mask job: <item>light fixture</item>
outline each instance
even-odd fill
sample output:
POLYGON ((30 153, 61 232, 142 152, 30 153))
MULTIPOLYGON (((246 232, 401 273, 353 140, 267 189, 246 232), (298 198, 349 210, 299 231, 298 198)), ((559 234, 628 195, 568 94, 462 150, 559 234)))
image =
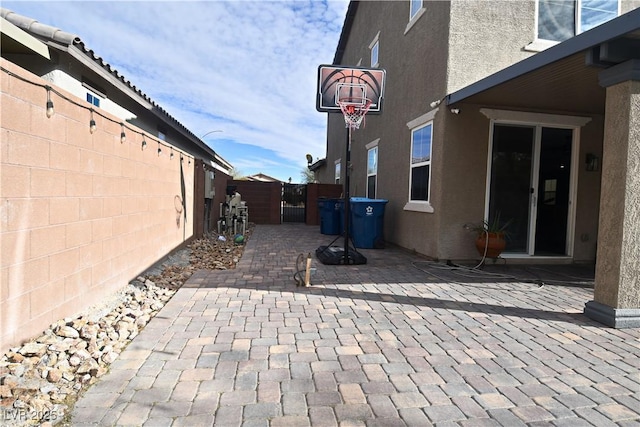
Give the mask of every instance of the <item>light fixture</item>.
POLYGON ((95 133, 95 132, 97 128, 96 123, 93 116, 93 109, 91 109, 91 116, 89 129, 91 134, 95 133))
POLYGON ((433 108, 437 107, 441 102, 441 100, 438 100, 434 101, 430 103, 430 107, 433 108))
POLYGON ((126 135, 124 130, 125 128, 123 123, 121 123, 121 130, 120 139, 121 143, 127 142, 126 141, 126 135))
POLYGON ((142 136, 142 140, 141 149, 144 150, 147 144, 144 134, 142 136))
POLYGON ((171 147, 170 157, 169 155, 170 159, 173 159, 174 155, 173 149, 171 147))
POLYGON ((599 167, 599 157, 596 155, 592 153, 587 153, 585 158, 586 170, 589 171, 598 171, 599 167))
POLYGON ((157 150, 158 156, 160 156, 162 152, 162 150, 160 146, 161 145, 158 145, 158 149, 157 150))
POLYGON ((458 114, 460 113, 460 109, 456 108, 451 108, 450 112, 454 114, 458 114))
POLYGON ((311 164, 313 161, 313 156, 312 158, 311 154, 306 154, 306 157, 308 165, 312 165, 311 164))
POLYGON ((54 107, 53 103, 51 99, 51 87, 46 85, 47 95, 46 110, 46 114, 47 118, 51 118, 54 114, 54 107))

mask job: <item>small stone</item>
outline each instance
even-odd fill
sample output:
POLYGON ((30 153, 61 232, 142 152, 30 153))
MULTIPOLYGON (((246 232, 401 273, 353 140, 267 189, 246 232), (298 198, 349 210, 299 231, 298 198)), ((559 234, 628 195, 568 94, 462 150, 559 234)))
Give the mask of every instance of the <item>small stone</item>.
POLYGON ((56 329, 56 333, 58 336, 72 338, 79 338, 80 334, 77 330, 70 326, 65 325, 60 327, 56 329))
POLYGON ((78 366, 77 373, 82 375, 83 374, 90 374, 94 377, 97 372, 99 367, 98 363, 92 358, 85 360, 78 366))
POLYGON ((22 355, 23 354, 10 352, 10 353, 7 354, 7 357, 10 362, 19 363, 21 363, 24 359, 25 357, 22 355))
POLYGON ((101 360, 108 365, 112 363, 117 359, 118 355, 118 354, 112 351, 109 352, 102 355, 101 360))
POLYGON ((25 344, 19 352, 21 355, 29 357, 34 356, 41 356, 45 354, 47 347, 45 344, 41 344, 32 342, 25 344))
POLYGON ((0 398, 4 398, 2 399, 8 398, 13 396, 11 389, 12 388, 7 385, 0 385, 0 398))
POLYGON ((68 351, 71 346, 71 340, 65 339, 65 340, 54 343, 49 346, 49 350, 57 352, 64 352, 68 351))
POLYGON ((84 339, 88 340, 95 339, 97 336, 98 330, 98 326, 96 325, 85 325, 81 328, 79 336, 84 339))
POLYGON ((46 379, 50 382, 55 383, 59 382, 62 378, 62 372, 58 369, 55 369, 55 368, 48 371, 46 379))

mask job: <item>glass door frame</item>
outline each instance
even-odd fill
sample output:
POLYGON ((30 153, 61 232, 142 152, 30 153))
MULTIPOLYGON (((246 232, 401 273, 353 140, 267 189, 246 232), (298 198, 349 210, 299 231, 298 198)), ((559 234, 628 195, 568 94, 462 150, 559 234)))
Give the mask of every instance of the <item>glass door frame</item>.
POLYGON ((592 119, 588 117, 566 116, 503 110, 483 109, 479 111, 490 119, 487 160, 484 218, 488 221, 489 215, 489 203, 490 199, 494 130, 494 124, 505 125, 526 126, 534 128, 533 155, 532 162, 531 185, 534 190, 531 195, 529 206, 530 212, 528 230, 528 243, 527 252, 514 252, 504 253, 503 256, 510 257, 535 257, 535 237, 537 217, 538 195, 538 185, 540 166, 542 128, 559 128, 572 130, 572 146, 568 213, 566 235, 565 256, 572 257, 574 250, 577 186, 578 182, 580 142, 580 129, 592 119))

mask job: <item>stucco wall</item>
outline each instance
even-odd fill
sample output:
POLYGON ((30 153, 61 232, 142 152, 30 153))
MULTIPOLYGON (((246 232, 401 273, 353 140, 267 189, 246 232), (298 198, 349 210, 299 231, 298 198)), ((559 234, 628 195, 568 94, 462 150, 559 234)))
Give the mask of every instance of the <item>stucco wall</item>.
MULTIPOLYGON (((344 54, 342 64, 370 66, 370 44, 379 32, 379 67, 385 69, 387 74, 383 113, 378 116, 368 115, 363 128, 353 131, 351 153, 351 196, 362 196, 366 195, 366 172, 367 152, 366 145, 379 138, 377 197, 389 201, 385 209, 384 233, 386 241, 429 254, 435 247, 434 235, 437 225, 435 215, 402 210, 408 199, 411 132, 406 124, 431 110, 430 102, 444 97, 445 91, 449 2, 425 2, 425 11, 408 30, 409 18, 409 2, 384 1, 380 2, 360 2, 344 54)), ((332 176, 336 159, 341 158, 344 182, 346 133, 342 117, 338 114, 330 114, 329 121, 326 176, 332 176)))
POLYGON ((456 0, 451 3, 447 93, 451 93, 523 59, 536 53, 523 48, 535 40, 535 0, 491 0, 456 0))
MULTIPOLYGON (((52 322, 79 312, 112 294, 193 234, 193 209, 188 209, 186 222, 179 210, 181 195, 181 164, 179 154, 170 159, 168 147, 158 156, 158 140, 146 135, 147 147, 141 150, 142 137, 132 129, 126 131, 126 143, 120 143, 121 126, 94 114, 98 130, 93 135, 89 131, 90 112, 53 94, 55 113, 50 119, 45 114, 46 91, 3 72, 0 76, 1 85, 0 216, 1 234, 0 351, 38 334, 52 322)), ((186 156, 182 163, 187 207, 193 206, 193 161, 186 156)), ((48 83, 3 59, 2 67, 30 81, 42 84, 48 83)), ((60 91, 83 106, 86 101, 60 91)))

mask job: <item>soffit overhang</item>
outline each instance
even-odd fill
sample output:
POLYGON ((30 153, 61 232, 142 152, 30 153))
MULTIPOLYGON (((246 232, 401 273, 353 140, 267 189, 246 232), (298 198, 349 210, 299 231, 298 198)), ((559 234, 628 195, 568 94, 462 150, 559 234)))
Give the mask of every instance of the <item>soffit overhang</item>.
POLYGON ((462 103, 497 106, 504 108, 535 110, 553 110, 557 112, 565 112, 589 114, 604 114, 606 89, 599 84, 599 75, 602 70, 630 60, 640 59, 640 9, 636 9, 624 15, 528 58, 468 86, 446 96, 445 100, 447 105, 462 103))

